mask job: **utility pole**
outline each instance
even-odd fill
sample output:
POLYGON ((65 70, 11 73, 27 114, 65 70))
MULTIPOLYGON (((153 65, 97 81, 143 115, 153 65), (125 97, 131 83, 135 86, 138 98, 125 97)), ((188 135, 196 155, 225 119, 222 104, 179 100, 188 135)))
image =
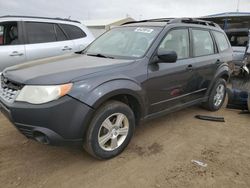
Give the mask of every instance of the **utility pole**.
POLYGON ((239 12, 240 0, 236 0, 238 1, 237 4, 237 10, 235 11, 239 12))

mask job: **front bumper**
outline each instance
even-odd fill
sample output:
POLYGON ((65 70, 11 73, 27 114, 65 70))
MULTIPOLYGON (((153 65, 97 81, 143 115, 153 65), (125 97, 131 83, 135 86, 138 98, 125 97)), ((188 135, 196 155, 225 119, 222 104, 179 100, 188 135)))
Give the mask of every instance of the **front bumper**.
POLYGON ((82 142, 83 137, 93 113, 93 109, 85 104, 69 96, 65 96, 52 102, 40 105, 34 105, 22 102, 15 102, 12 104, 7 103, 2 100, 0 102, 0 107, 1 111, 15 126, 19 131, 27 137, 35 139, 38 141, 48 144, 57 145, 70 142, 82 142))

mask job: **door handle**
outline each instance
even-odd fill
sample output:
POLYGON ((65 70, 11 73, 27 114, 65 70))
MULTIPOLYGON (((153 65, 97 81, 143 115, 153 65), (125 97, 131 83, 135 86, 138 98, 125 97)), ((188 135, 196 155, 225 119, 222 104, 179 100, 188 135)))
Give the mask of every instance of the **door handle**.
POLYGON ((23 56, 25 54, 21 53, 17 52, 19 51, 14 51, 9 55, 12 57, 19 56, 23 56))
POLYGON ((65 47, 61 50, 64 51, 69 51, 73 49, 67 46, 63 46, 65 47))
POLYGON ((193 70, 193 66, 191 64, 187 66, 186 70, 191 71, 193 70))

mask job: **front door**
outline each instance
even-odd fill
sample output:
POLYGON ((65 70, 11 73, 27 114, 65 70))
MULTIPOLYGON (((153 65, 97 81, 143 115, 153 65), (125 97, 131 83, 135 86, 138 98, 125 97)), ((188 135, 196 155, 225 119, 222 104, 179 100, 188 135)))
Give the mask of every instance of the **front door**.
POLYGON ((1 72, 6 68, 24 62, 26 59, 26 55, 25 50, 21 36, 21 31, 20 24, 17 22, 3 22, 1 23, 0 24, 0 72, 1 72))
POLYGON ((190 43, 189 30, 185 28, 181 29, 176 29, 169 31, 164 40, 160 44, 159 48, 163 48, 168 51, 176 51, 178 58, 177 62, 173 63, 168 63, 159 61, 158 63, 149 64, 148 69, 148 80, 146 84, 147 94, 148 92, 148 98, 150 105, 149 110, 149 114, 155 113, 167 109, 174 108, 185 103, 189 101, 189 98, 195 90, 191 83, 195 81, 193 64, 193 60, 190 56, 190 43))

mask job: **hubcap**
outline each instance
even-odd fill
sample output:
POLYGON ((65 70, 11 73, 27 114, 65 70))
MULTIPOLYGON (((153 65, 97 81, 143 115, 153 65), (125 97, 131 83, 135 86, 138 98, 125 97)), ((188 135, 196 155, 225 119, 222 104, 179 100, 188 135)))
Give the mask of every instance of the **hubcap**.
POLYGON ((126 138, 128 134, 129 130, 129 123, 128 119, 124 114, 120 113, 116 113, 111 115, 107 118, 104 121, 101 125, 98 135, 98 141, 99 145, 103 150, 108 151, 112 151, 116 149, 122 145, 126 138))
POLYGON ((218 86, 216 90, 216 93, 214 97, 214 104, 216 107, 220 106, 223 101, 225 93, 225 86, 222 84, 218 85, 218 86))

